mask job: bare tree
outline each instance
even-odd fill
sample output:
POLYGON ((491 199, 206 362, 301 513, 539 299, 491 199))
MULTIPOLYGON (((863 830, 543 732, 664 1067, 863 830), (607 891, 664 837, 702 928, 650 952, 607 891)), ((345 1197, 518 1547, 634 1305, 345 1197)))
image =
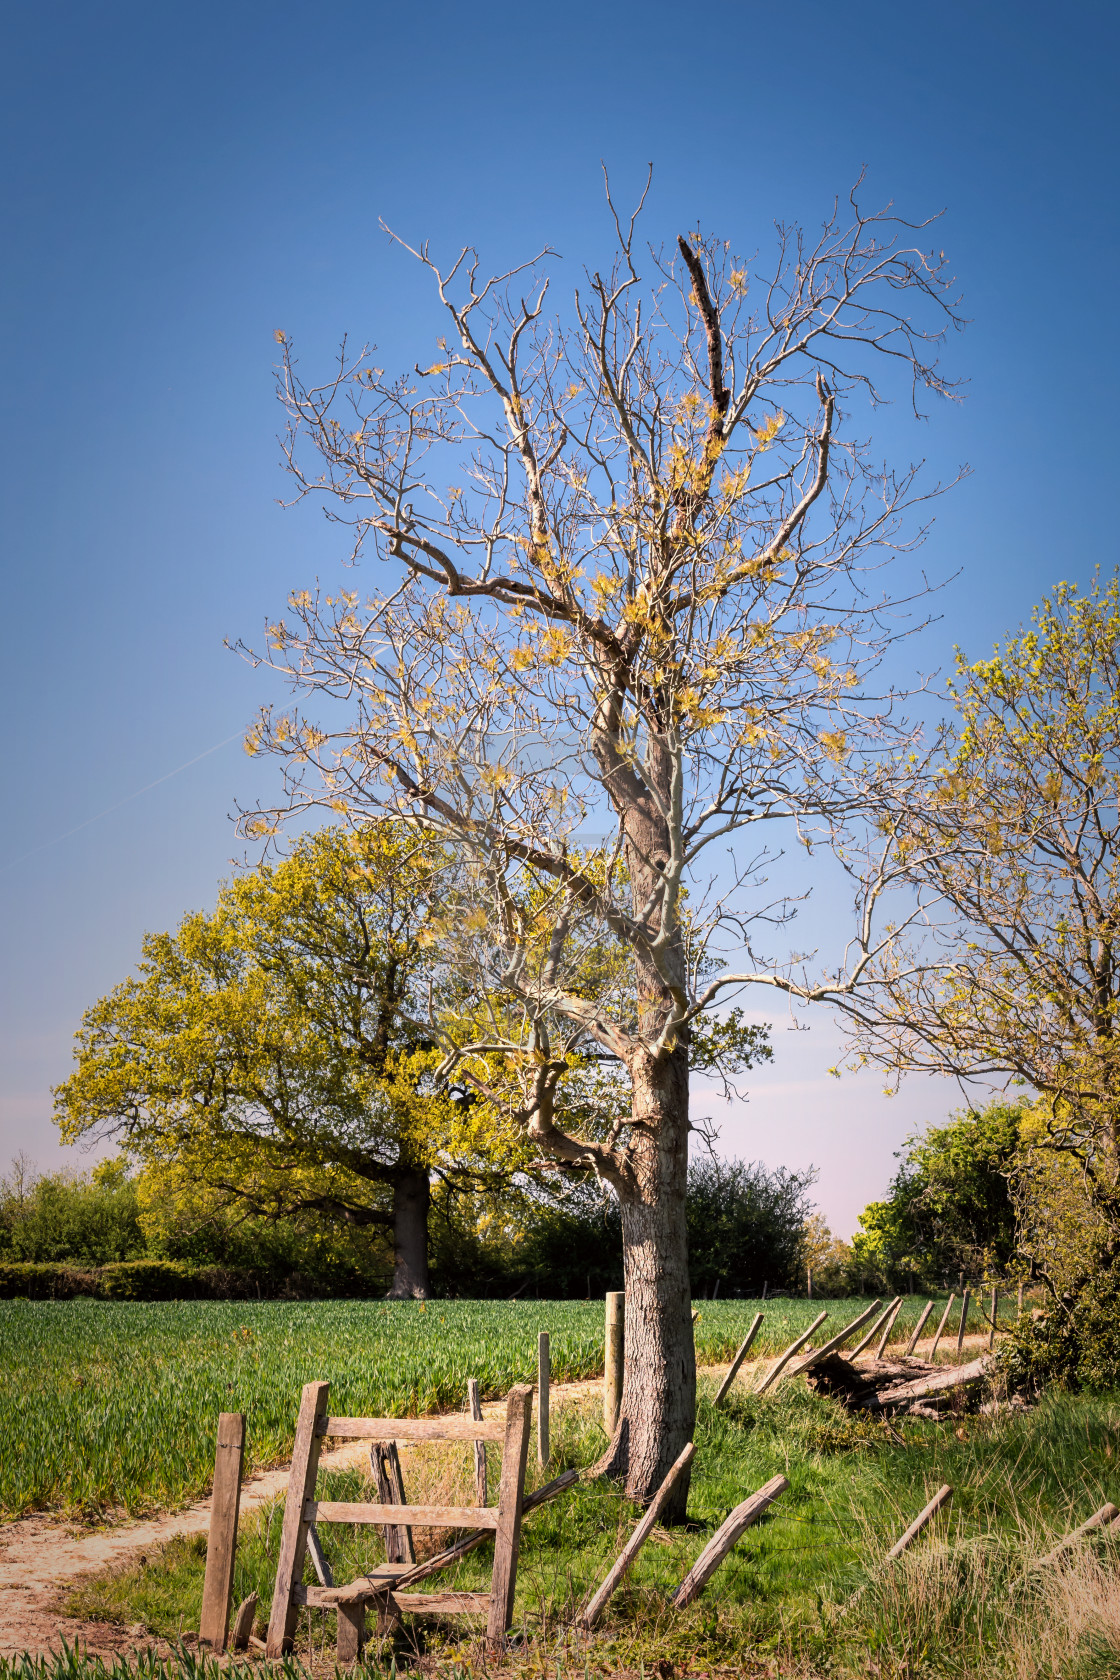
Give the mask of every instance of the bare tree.
MULTIPOLYGON (((325 385, 303 383, 284 334, 281 395, 291 421, 285 452, 300 495, 325 496, 331 517, 352 527, 354 559, 372 552, 388 577, 371 596, 292 594, 289 618, 269 626, 266 659, 315 700, 320 715, 262 713, 250 744, 285 760, 287 803, 248 820, 247 833, 267 833, 285 813, 325 800, 357 821, 387 809, 423 823, 470 854, 479 889, 478 935, 486 952, 477 1013, 440 1026, 460 1075, 487 1089, 500 1060, 521 1070, 517 1118, 548 1157, 595 1172, 619 1194, 628 1318, 620 1426, 603 1465, 645 1500, 693 1432, 696 1395, 685 1226, 691 1043, 698 1018, 754 982, 815 998, 848 992, 871 954, 867 896, 851 965, 818 981, 754 951, 754 931, 789 910, 768 900, 748 830, 785 821, 829 830, 861 806, 880 752, 897 737, 890 700, 868 695, 864 680, 899 629, 898 604, 874 593, 866 572, 922 533, 904 517, 920 498, 914 472, 881 469, 841 422, 851 400, 885 398, 878 379, 901 370, 910 396, 949 389, 935 367, 938 340, 954 316, 943 256, 916 248, 916 225, 859 210, 855 195, 814 240, 782 227, 767 276, 714 239, 682 236, 668 252, 642 251, 611 205, 619 248, 611 270, 591 272, 566 316, 547 317, 545 259, 488 279, 470 250, 444 270, 423 246, 412 253, 437 290, 450 328, 434 364, 395 380, 346 346, 325 385), (626 1069, 631 1106, 606 1133, 576 1129, 563 1110, 563 1078, 573 1055, 599 1052, 626 1069), (594 970, 606 934, 619 958, 594 970)), ((722 1047, 742 1067, 753 1046, 729 1028, 722 1047)))

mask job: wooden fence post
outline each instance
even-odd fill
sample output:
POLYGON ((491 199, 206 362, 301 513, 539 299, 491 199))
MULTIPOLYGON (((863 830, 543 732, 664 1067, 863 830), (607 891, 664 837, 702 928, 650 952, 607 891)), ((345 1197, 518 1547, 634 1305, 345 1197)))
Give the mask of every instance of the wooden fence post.
POLYGON ((607 1434, 612 1437, 617 1426, 622 1396, 624 1361, 624 1311, 625 1295, 623 1291, 606 1293, 604 1365, 603 1418, 607 1434))
POLYGON ((902 1554, 937 1512, 951 1498, 952 1488, 947 1484, 941 1487, 887 1554, 888 1561, 902 1554))
POLYGON ((232 1598, 241 1484, 244 1455, 245 1418, 242 1413, 221 1413, 219 1417, 199 1638, 199 1642, 218 1654, 225 1652, 232 1598))
MULTIPOLYGON (((375 1475, 380 1503, 404 1506, 407 1504, 398 1449, 395 1441, 372 1443, 370 1447, 371 1467, 375 1475)), ((384 1533, 387 1561, 410 1564, 415 1562, 412 1532, 410 1527, 403 1523, 385 1526, 384 1533)))
POLYGON ((874 1357, 877 1361, 883 1357, 883 1353, 893 1331, 895 1322, 900 1312, 903 1297, 899 1296, 884 1325, 874 1357))
POLYGON ((930 1300, 920 1317, 913 1333, 905 1349, 904 1358, 909 1358, 913 1353, 919 1339, 922 1330, 933 1309, 934 1302, 930 1300))
POLYGON ((991 1295, 991 1324, 988 1343, 989 1350, 993 1347, 996 1332, 998 1305, 998 1287, 993 1284, 991 1295))
MULTIPOLYGON (((485 1443, 477 1439, 473 1444, 477 1503, 481 1506, 487 1505, 487 1467, 485 1443)), ((483 1417, 478 1380, 470 1377, 467 1386, 470 1416, 476 1421, 482 1421, 483 1417)))
POLYGON ((495 1549, 486 1640, 493 1645, 502 1642, 512 1619, 523 1509, 524 1485, 532 1407, 533 1390, 530 1385, 516 1385, 509 1391, 506 1409, 506 1425, 495 1537, 495 1549))
POLYGON ((713 1406, 718 1407, 725 1398, 764 1319, 764 1313, 758 1312, 744 1340, 734 1358, 727 1374, 713 1401, 713 1406))
POLYGON ((898 1309, 901 1302, 901 1297, 895 1297, 884 1310, 880 1317, 873 1323, 860 1341, 848 1355, 849 1360, 854 1360, 869 1344, 887 1321, 891 1314, 898 1309))
POLYGON ((754 1392, 760 1395, 766 1392, 774 1383, 789 1362, 820 1326, 828 1316, 827 1311, 822 1311, 806 1331, 785 1349, 775 1364, 759 1384, 754 1392))
POLYGON ((803 1374, 841 1347, 844 1341, 866 1323, 867 1319, 873 1317, 880 1304, 876 1301, 833 1337, 786 1372, 786 1376, 803 1374))
POLYGON ((688 1443, 665 1477, 646 1513, 636 1527, 600 1587, 589 1601, 579 1617, 579 1625, 588 1630, 593 1627, 658 1521, 680 1475, 690 1463, 695 1453, 695 1443, 688 1443))
POLYGON ((1052 1563, 1069 1547, 1088 1533, 1106 1523, 1111 1524, 1120 1515, 1120 1511, 1112 1502, 1108 1502, 1084 1523, 1061 1539, 1056 1547, 1037 1562, 1040 1567, 1052 1563))
POLYGON ((550 1333, 542 1330, 538 1337, 538 1459, 541 1469, 546 1468, 550 1459, 550 1333))
POLYGON ((965 1288, 963 1292, 961 1314, 957 1342, 958 1357, 962 1352, 971 1293, 970 1289, 965 1288))
POLYGON ((934 1363, 939 1342, 944 1331, 953 1305, 956 1298, 955 1293, 951 1292, 935 1335, 930 1355, 930 1363, 934 1363))
POLYGON ((675 1609, 683 1608, 695 1599, 743 1532, 764 1513, 773 1500, 789 1487, 788 1479, 779 1474, 734 1509, 701 1553, 699 1558, 670 1599, 670 1606, 675 1609))
POLYGON ((329 1393, 329 1382, 319 1381, 304 1385, 296 1428, 272 1605, 265 1652, 271 1660, 278 1660, 290 1650, 298 1611, 292 1595, 292 1587, 301 1583, 306 1547, 307 1525, 304 1519, 304 1506, 307 1500, 313 1500, 322 1438, 318 1431, 320 1417, 325 1416, 329 1393))

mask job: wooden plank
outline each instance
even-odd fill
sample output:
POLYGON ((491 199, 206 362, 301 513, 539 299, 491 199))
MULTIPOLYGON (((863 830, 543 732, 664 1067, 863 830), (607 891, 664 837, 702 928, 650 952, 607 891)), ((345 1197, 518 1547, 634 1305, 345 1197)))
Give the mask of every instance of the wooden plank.
MULTIPOLYGON (((480 1440, 476 1439, 474 1443, 474 1456, 476 1495, 477 1503, 484 1507, 488 1501, 486 1445, 480 1440)), ((476 1422, 483 1418, 478 1380, 470 1378, 467 1385, 468 1395, 468 1407, 470 1415, 476 1422)))
POLYGON ((971 1295, 971 1291, 967 1288, 963 1291, 961 1314, 957 1340, 957 1355, 961 1355, 966 1330, 967 1318, 971 1295))
POLYGON ((239 1604, 234 1620, 228 1648, 232 1651, 241 1651, 247 1649, 254 1624, 259 1595, 255 1591, 239 1604))
POLYGON ((542 1469, 547 1467, 550 1457, 550 1332, 543 1331, 538 1334, 538 1400, 537 1407, 538 1461, 542 1469))
POLYGON ((865 1335, 856 1346, 848 1355, 849 1361, 853 1360, 862 1353, 899 1305, 902 1297, 895 1297, 887 1306, 878 1320, 872 1324, 865 1335))
POLYGON ((493 1645, 502 1642, 512 1619, 523 1507, 524 1485, 532 1407, 532 1389, 527 1385, 517 1385, 511 1389, 507 1399, 506 1430, 498 1504, 494 1564, 486 1637, 493 1645))
POLYGON ((329 1392, 329 1382, 312 1382, 304 1385, 296 1428, 266 1647, 270 1659, 277 1660, 291 1650, 297 1611, 292 1595, 292 1587, 301 1581, 305 1555, 307 1527, 304 1512, 306 1502, 313 1498, 322 1438, 318 1426, 320 1418, 325 1414, 329 1392))
POLYGON ((912 1355, 928 1318, 933 1310, 934 1302, 930 1299, 921 1315, 906 1347, 903 1357, 907 1358, 912 1355))
POLYGON ((734 1358, 727 1374, 713 1401, 713 1406, 718 1407, 725 1398, 764 1320, 764 1314, 760 1311, 755 1317, 745 1338, 734 1358))
POLYGON ((402 1513, 407 1513, 411 1526, 460 1528, 483 1527, 496 1529, 498 1525, 498 1510, 492 1507, 462 1507, 413 1505, 402 1507, 394 1503, 357 1503, 312 1500, 305 1502, 304 1512, 306 1522, 332 1522, 381 1525, 398 1523, 402 1513))
POLYGON ((786 1373, 787 1377, 806 1372, 827 1356, 838 1349, 848 1337, 863 1326, 877 1311, 882 1302, 876 1300, 870 1307, 866 1309, 843 1329, 803 1360, 799 1361, 786 1373))
POLYGON ((1112 1502, 1107 1502, 1085 1522, 1066 1536, 1045 1556, 1037 1561, 1039 1567, 1051 1564, 1066 1550, 1087 1534, 1106 1523, 1111 1523, 1120 1515, 1120 1511, 1112 1502))
POLYGON ((588 1631, 592 1629, 638 1554, 660 1517, 680 1475, 691 1462, 695 1452, 695 1443, 688 1443, 665 1477, 647 1511, 631 1535, 599 1588, 588 1602, 578 1618, 578 1624, 588 1631))
POLYGON ((624 1312, 625 1294, 621 1290, 606 1293, 605 1302, 604 1376, 603 1401, 603 1425, 609 1437, 613 1436, 618 1420, 621 1405, 624 1371, 624 1312))
POLYGON ((225 1652, 232 1597, 241 1485, 244 1456, 245 1420, 242 1413, 220 1413, 218 1423, 215 1468, 210 1513, 203 1595, 198 1642, 219 1654, 225 1652))
POLYGON ((783 1352, 754 1392, 760 1395, 766 1392, 773 1384, 789 1362, 806 1343, 828 1316, 828 1312, 823 1310, 811 1326, 783 1352))
POLYGON ((881 1359, 885 1348, 893 1331, 895 1322, 900 1312, 902 1303, 902 1296, 896 1298, 894 1308, 888 1315, 882 1331, 875 1355, 876 1360, 881 1359))
MULTIPOLYGON (((395 1442, 377 1442, 370 1446, 370 1463, 377 1483, 378 1497, 381 1503, 403 1506, 407 1504, 399 1455, 395 1442)), ((412 1564, 416 1561, 411 1527, 402 1522, 385 1525, 384 1534, 387 1561, 412 1564)))
POLYGON ((947 1323, 953 1305, 956 1298, 955 1293, 951 1293, 949 1297, 935 1336, 929 1358, 929 1362, 933 1363, 935 1359, 938 1345, 947 1323))
POLYGON ((771 1503, 789 1487, 788 1479, 779 1474, 734 1509, 709 1542, 670 1600, 671 1608, 682 1609, 694 1600, 744 1531, 762 1516, 771 1503))
POLYGON ((952 1487, 945 1483, 923 1509, 887 1554, 888 1560, 896 1558, 907 1548, 933 1517, 952 1496, 952 1487))
POLYGON ((491 1594, 487 1592, 449 1591, 438 1593, 410 1593, 393 1591, 389 1596, 392 1603, 400 1612, 414 1614, 488 1614, 491 1603, 491 1594))
POLYGON ((334 1585, 331 1567, 324 1553, 314 1524, 308 1524, 307 1547, 317 1578, 321 1586, 330 1587, 334 1585))
POLYGON ((410 1566, 403 1564, 382 1564, 347 1585, 328 1587, 299 1585, 293 1589, 293 1599, 299 1605, 314 1608, 333 1609, 341 1602, 369 1600, 394 1588, 402 1576, 411 1576, 410 1566))
POLYGON ((364 1600, 339 1604, 337 1610, 336 1661, 339 1667, 352 1666, 360 1660, 365 1641, 365 1629, 366 1613, 364 1600))
POLYGON ((368 1439, 378 1441, 485 1440, 501 1441, 504 1437, 504 1424, 501 1419, 475 1420, 460 1412, 428 1418, 347 1418, 325 1417, 319 1426, 319 1434, 337 1439, 368 1439))

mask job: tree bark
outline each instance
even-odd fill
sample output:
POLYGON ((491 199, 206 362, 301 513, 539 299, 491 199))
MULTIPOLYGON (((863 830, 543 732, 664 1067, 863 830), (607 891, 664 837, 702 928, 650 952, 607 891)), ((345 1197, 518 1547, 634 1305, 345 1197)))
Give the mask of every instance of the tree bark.
POLYGON ((430 1202, 430 1184, 427 1172, 422 1169, 402 1168, 393 1180, 394 1273, 387 1299, 428 1299, 430 1295, 428 1263, 428 1218, 430 1202))
MULTIPOLYGON (((600 1473, 624 1477, 627 1496, 637 1503, 648 1503, 695 1432, 696 1381, 685 1207, 688 1155, 688 1050, 683 1044, 661 1063, 642 1050, 633 1063, 632 1179, 620 1190, 625 1294, 625 1338, 623 1392, 618 1424, 610 1448, 598 1467, 600 1473)), ((666 1521, 684 1520, 691 1472, 683 1472, 663 1515, 666 1521)))

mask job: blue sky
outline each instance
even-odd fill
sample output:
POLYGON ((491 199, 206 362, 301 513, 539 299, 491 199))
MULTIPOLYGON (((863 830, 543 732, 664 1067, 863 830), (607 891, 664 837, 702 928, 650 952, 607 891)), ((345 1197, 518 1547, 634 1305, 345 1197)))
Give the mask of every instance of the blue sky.
MULTIPOLYGON (((277 326, 292 334, 308 367, 321 365, 344 331, 376 341, 388 366, 427 353, 438 326, 411 264, 379 233, 378 218, 449 251, 471 240, 493 267, 554 244, 570 281, 608 250, 599 159, 626 196, 655 164, 646 233, 657 241, 702 222, 751 252, 777 217, 818 221, 866 164, 869 194, 917 217, 947 208, 939 237, 959 273, 970 330, 949 345, 950 366, 970 382, 963 406, 938 405, 921 429, 895 411, 875 421, 884 451, 927 457, 936 475, 969 461, 973 476, 943 504, 925 558, 934 575, 960 573, 915 658, 924 669, 946 664, 954 641, 978 652, 1024 617, 1047 585, 1114 565, 1117 209, 1117 8, 1088 4, 821 5, 584 3, 555 7, 350 4, 77 5, 4 6, 2 504, 5 792, 0 827, 3 989, 0 1028, 0 1164, 20 1147, 47 1166, 58 1160, 48 1090, 65 1072, 81 1010, 130 969, 142 935, 209 901, 238 848, 228 813, 266 790, 270 768, 249 763, 237 740, 269 686, 223 647, 223 638, 252 637, 291 587, 332 572, 340 543, 311 508, 284 513, 271 380, 277 326)), ((726 1150, 821 1170, 820 1203, 845 1235, 866 1198, 883 1190, 904 1132, 959 1100, 952 1089, 913 1085, 887 1103, 872 1080, 828 1081, 835 1034, 824 1017, 807 1034, 776 1033, 777 1056, 747 1107, 721 1116, 726 1150)))

